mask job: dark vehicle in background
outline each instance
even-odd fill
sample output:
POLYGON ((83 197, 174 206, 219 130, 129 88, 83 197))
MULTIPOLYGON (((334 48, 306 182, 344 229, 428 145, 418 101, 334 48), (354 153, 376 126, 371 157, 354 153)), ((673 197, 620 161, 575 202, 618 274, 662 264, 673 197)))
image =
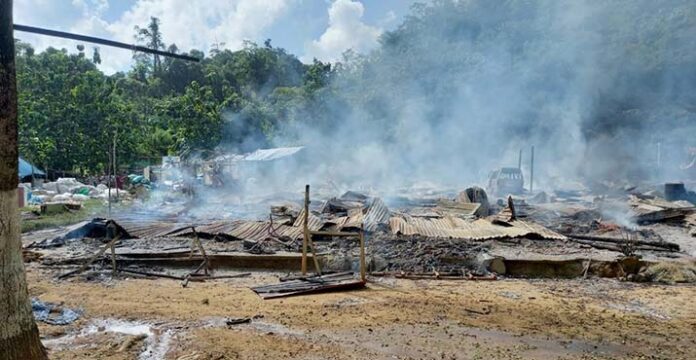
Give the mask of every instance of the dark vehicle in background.
POLYGON ((510 194, 520 194, 524 192, 524 176, 519 168, 504 167, 493 171, 489 174, 488 187, 488 192, 496 196, 504 196, 510 194))

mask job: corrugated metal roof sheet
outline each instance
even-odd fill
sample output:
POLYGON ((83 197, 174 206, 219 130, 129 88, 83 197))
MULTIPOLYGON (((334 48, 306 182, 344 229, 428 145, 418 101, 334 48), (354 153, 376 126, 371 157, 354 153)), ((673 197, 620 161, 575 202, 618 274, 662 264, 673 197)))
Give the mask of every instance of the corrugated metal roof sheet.
POLYGON ((565 239, 565 237, 542 226, 534 223, 530 223, 518 220, 510 223, 513 226, 496 225, 487 220, 482 219, 474 221, 468 221, 456 217, 448 216, 440 218, 429 218, 413 217, 406 215, 391 217, 389 221, 391 232, 394 234, 407 235, 419 235, 427 237, 442 237, 457 238, 473 240, 484 240, 500 238, 512 238, 528 236, 538 236, 547 239, 555 239, 560 240, 565 239))
POLYGON ((348 210, 348 215, 329 219, 322 222, 322 228, 329 230, 341 231, 345 229, 357 229, 364 225, 366 231, 374 232, 382 225, 388 225, 390 215, 390 211, 380 198, 375 198, 370 201, 368 206, 364 208, 353 208, 348 210))
POLYGON ((438 213, 442 215, 452 215, 456 216, 473 218, 481 205, 480 203, 476 203, 470 202, 466 203, 464 202, 456 201, 445 199, 439 199, 436 206, 433 210, 438 213))
POLYGON ((136 238, 148 238, 165 236, 173 234, 181 230, 182 229, 190 226, 190 224, 170 221, 150 220, 151 221, 144 220, 120 218, 117 218, 113 220, 129 235, 136 238))
POLYGON ((362 220, 365 226, 365 230, 372 232, 377 230, 380 225, 384 224, 388 224, 390 216, 391 215, 389 210, 382 200, 379 198, 374 198, 368 207, 366 211, 362 220))
MULTIPOLYGON (((226 220, 224 221, 216 221, 208 224, 196 226, 196 230, 200 235, 210 237, 221 235, 236 239, 260 241, 270 237, 279 236, 279 237, 286 236, 295 239, 301 238, 303 236, 301 227, 299 228, 291 226, 275 224, 271 227, 270 222, 264 221, 258 221, 236 220, 230 221, 226 220)), ((193 231, 189 228, 169 235, 182 236, 190 236, 193 231)))
MULTIPOLYGON (((309 230, 314 231, 318 231, 324 226, 325 222, 317 216, 313 215, 310 210, 308 218, 308 226, 309 230)), ((303 227, 304 215, 304 207, 299 213, 292 227, 297 227, 301 229, 303 227)))
POLYGON ((287 147, 268 149, 260 149, 248 154, 244 155, 242 159, 244 161, 268 161, 290 156, 291 156, 302 150, 305 147, 300 146, 298 147, 287 147))

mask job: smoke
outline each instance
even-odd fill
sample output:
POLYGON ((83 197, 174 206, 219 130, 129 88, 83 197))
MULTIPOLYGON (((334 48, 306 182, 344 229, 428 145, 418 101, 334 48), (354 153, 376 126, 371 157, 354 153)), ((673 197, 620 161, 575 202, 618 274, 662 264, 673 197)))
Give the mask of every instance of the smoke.
MULTIPOLYGON (((518 149, 536 145, 539 182, 551 177, 594 179, 644 179, 654 175, 656 146, 659 141, 666 147, 681 148, 690 143, 696 131, 696 116, 688 104, 693 98, 693 82, 689 84, 682 77, 693 80, 696 73, 685 66, 696 59, 690 47, 694 42, 684 37, 686 26, 694 30, 696 4, 684 1, 636 1, 599 2, 591 1, 489 2, 479 1, 459 2, 441 1, 420 10, 398 30, 383 37, 381 49, 372 54, 355 71, 339 77, 335 92, 357 97, 362 109, 349 111, 349 116, 337 116, 337 134, 349 136, 328 136, 330 143, 316 144, 330 150, 355 148, 358 143, 371 155, 366 173, 368 178, 387 176, 398 179, 419 180, 436 178, 441 181, 458 183, 480 181, 481 172, 504 165, 515 165, 518 149)), ((674 152, 663 159, 664 177, 673 176, 680 160, 674 152)), ((359 151, 342 157, 359 165, 366 158, 359 151)))
MULTIPOLYGON (((560 187, 569 182, 661 180, 686 176, 678 168, 685 160, 685 147, 693 144, 696 131, 695 111, 696 55, 693 30, 696 26, 696 3, 689 1, 648 0, 632 1, 452 1, 444 0, 413 7, 412 13, 397 30, 382 35, 379 48, 364 56, 350 52, 336 65, 332 83, 304 104, 288 110, 294 119, 304 119, 281 124, 271 141, 258 146, 306 145, 306 153, 302 162, 291 162, 276 169, 273 190, 303 189, 301 184, 332 184, 336 188, 364 187, 386 192, 425 181, 456 188, 485 183, 488 172, 502 166, 517 166, 518 150, 523 149, 523 172, 528 179, 530 146, 536 146, 535 183, 542 187, 560 187), (661 146, 661 167, 657 168, 657 145, 661 146)), ((257 142, 256 138, 244 142, 247 149, 257 142)))

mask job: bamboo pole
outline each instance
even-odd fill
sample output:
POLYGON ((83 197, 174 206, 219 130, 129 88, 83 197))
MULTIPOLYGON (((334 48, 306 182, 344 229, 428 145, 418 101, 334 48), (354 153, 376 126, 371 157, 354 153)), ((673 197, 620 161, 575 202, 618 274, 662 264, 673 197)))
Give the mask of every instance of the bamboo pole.
POLYGON ((197 232, 196 233, 195 227, 192 227, 192 231, 194 235, 194 239, 195 243, 198 247, 204 259, 204 264, 203 271, 204 269, 204 274, 208 275, 209 263, 209 261, 206 253, 204 247, 203 247, 197 232))
POLYGON ((310 234, 309 233, 308 225, 309 209, 309 192, 310 186, 307 184, 305 188, 304 216, 303 227, 303 244, 302 253, 301 270, 303 275, 307 275, 307 248, 310 234))
POLYGON ((92 257, 86 262, 78 269, 58 276, 59 279, 65 278, 70 276, 76 274, 80 273, 87 269, 90 265, 106 252, 106 250, 114 245, 120 238, 120 234, 114 237, 108 244, 103 247, 92 257))
POLYGON ((313 256, 313 260, 315 267, 316 272, 318 275, 322 275, 321 269, 319 265, 318 259, 314 244, 312 240, 312 236, 310 232, 310 234, 308 237, 308 241, 310 248, 311 246, 311 251, 313 256))
POLYGON ((361 225, 359 240, 360 238, 360 271, 361 281, 366 282, 366 269, 365 250, 364 227, 365 226, 361 225))
POLYGON ((115 276, 117 272, 116 257, 114 243, 110 243, 111 256, 112 268, 112 272, 113 276, 115 276))

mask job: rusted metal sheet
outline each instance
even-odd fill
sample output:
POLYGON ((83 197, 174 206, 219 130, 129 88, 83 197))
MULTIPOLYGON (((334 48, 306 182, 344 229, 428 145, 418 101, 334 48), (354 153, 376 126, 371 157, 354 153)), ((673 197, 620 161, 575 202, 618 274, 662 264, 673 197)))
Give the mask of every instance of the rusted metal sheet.
POLYGON ((114 220, 118 226, 119 226, 126 232, 128 236, 136 238, 147 238, 167 236, 175 233, 186 227, 190 227, 190 224, 174 222, 175 221, 147 220, 128 219, 120 218, 115 218, 114 220))
POLYGON ((392 234, 405 235, 419 235, 427 237, 444 237, 474 240, 484 240, 500 238, 513 238, 529 236, 537 236, 546 239, 552 239, 561 240, 566 238, 562 235, 554 232, 540 225, 517 220, 518 221, 511 222, 511 226, 496 225, 487 220, 483 219, 472 221, 468 221, 460 218, 449 216, 438 218, 431 218, 413 217, 406 215, 391 217, 389 223, 392 234))
POLYGON ((350 229, 359 229, 363 224, 366 231, 372 232, 376 231, 382 225, 386 227, 389 221, 390 211, 380 198, 374 198, 366 208, 356 208, 348 211, 348 216, 338 217, 324 221, 324 227, 330 230, 340 231, 350 229))
POLYGON ((339 273, 320 276, 313 276, 305 278, 268 285, 255 287, 251 289, 264 299, 292 296, 315 293, 332 291, 358 289, 365 287, 365 282, 354 278, 352 273, 339 273))
POLYGON ((437 213, 441 215, 451 215, 461 217, 469 218, 473 218, 481 205, 480 203, 464 202, 445 199, 439 199, 436 206, 433 210, 437 213))
POLYGON ((372 232, 377 230, 380 225, 386 225, 389 221, 390 215, 390 211, 384 203, 380 198, 374 198, 368 207, 364 215, 363 222, 365 226, 365 230, 372 232))
POLYGON ((696 208, 692 204, 684 201, 680 201, 670 202, 663 199, 656 198, 654 199, 643 199, 633 198, 630 202, 633 214, 633 220, 639 223, 646 223, 657 222, 670 219, 683 217, 695 212, 696 208))
MULTIPOLYGON (((321 219, 310 212, 308 219, 308 228, 313 231, 320 230, 324 226, 325 222, 321 219)), ((298 215, 295 222, 292 227, 294 227, 302 229, 303 225, 304 213, 304 209, 302 209, 298 215)))
MULTIPOLYGON (((201 236, 210 237, 221 236, 233 239, 259 241, 273 237, 289 237, 293 239, 298 239, 302 237, 302 228, 284 225, 275 224, 271 226, 270 222, 262 221, 233 220, 235 221, 217 221, 209 224, 197 226, 196 230, 201 236)), ((187 230, 174 234, 178 236, 190 236, 193 232, 189 229, 185 229, 187 230)))

